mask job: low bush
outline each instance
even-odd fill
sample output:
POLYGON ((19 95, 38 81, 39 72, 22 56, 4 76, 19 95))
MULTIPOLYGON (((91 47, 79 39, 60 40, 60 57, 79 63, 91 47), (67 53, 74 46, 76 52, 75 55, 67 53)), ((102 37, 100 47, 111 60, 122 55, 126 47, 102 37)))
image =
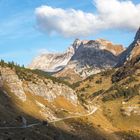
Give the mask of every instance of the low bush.
MULTIPOLYGON (((126 88, 119 86, 121 87, 115 87, 117 88, 113 87, 112 89, 114 90, 114 93, 109 93, 107 92, 102 99, 104 102, 107 101, 111 100, 115 100, 115 99, 123 97, 125 100, 128 100, 137 95, 139 95, 139 89, 140 85, 135 85, 134 87, 130 87, 126 88)), ((108 91, 111 92, 111 90, 108 91)))

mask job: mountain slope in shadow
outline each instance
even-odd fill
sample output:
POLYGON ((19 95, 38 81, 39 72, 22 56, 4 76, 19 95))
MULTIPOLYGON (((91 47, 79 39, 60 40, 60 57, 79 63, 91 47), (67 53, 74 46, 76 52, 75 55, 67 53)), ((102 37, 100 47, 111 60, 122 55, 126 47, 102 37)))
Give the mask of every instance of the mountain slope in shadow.
MULTIPOLYGON (((25 110, 25 104, 22 104, 20 99, 15 99, 14 93, 11 93, 5 92, 4 86, 3 88, 0 88, 0 140, 39 140, 91 140, 120 140, 123 138, 128 136, 131 140, 135 140, 134 136, 130 137, 130 133, 129 135, 122 132, 109 131, 103 128, 100 124, 100 122, 98 114, 100 111, 99 109, 96 113, 85 117, 73 118, 57 122, 58 123, 50 123, 48 124, 45 119, 40 118, 36 119, 37 117, 27 111, 31 111, 31 110, 25 110), (24 126, 23 119, 20 118, 24 118, 27 122, 27 126, 31 125, 33 124, 33 127, 23 128, 23 124, 24 126), (39 124, 37 125, 34 126, 34 124, 39 124), (6 128, 9 127, 11 128, 6 128), (17 128, 12 128, 15 127, 17 128)), ((106 121, 103 117, 102 122, 106 121)), ((27 99, 29 100, 33 99, 31 97, 27 99)), ((32 107, 32 111, 33 113, 35 111, 32 107)), ((29 104, 29 107, 31 107, 31 104, 29 104)), ((35 94, 34 97, 35 99, 35 94)), ((109 128, 110 130, 110 125, 109 128)))

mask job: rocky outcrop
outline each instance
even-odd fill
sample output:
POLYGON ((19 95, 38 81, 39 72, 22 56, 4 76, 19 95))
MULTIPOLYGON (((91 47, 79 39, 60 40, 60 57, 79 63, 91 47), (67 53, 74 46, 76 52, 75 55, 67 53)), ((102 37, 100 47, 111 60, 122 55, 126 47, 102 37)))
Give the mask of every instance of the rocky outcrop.
POLYGON ((140 68, 139 61, 140 63, 140 28, 139 28, 135 36, 134 40, 126 50, 121 54, 120 54, 118 63, 117 63, 116 67, 120 68, 115 72, 117 73, 113 74, 112 78, 112 82, 116 82, 121 80, 127 77, 128 76, 133 75, 135 72, 136 71, 140 68))
POLYGON ((24 86, 25 91, 28 92, 32 93, 34 95, 43 97, 45 99, 50 102, 53 101, 59 97, 63 96, 66 99, 72 103, 76 105, 77 103, 78 105, 78 100, 75 92, 70 88, 65 85, 57 83, 54 84, 51 80, 46 79, 44 80, 39 80, 39 81, 35 83, 29 82, 26 84, 24 86))
POLYGON ((126 64, 130 64, 134 65, 133 64, 138 62, 140 58, 140 28, 139 28, 135 36, 134 40, 127 49, 123 52, 121 53, 123 54, 120 54, 118 63, 117 63, 116 67, 118 67, 122 66, 126 64))
POLYGON ((103 46, 105 46, 104 49, 109 51, 109 52, 113 53, 113 55, 117 56, 125 50, 125 48, 121 45, 117 44, 113 44, 112 42, 102 39, 95 40, 98 42, 103 46))
MULTIPOLYGON (((40 69, 49 72, 56 72, 56 76, 61 77, 61 72, 62 73, 65 73, 63 72, 64 70, 66 74, 67 72, 65 71, 72 71, 73 69, 73 75, 78 75, 83 78, 84 78, 92 74, 95 74, 101 71, 106 69, 111 68, 116 65, 116 64, 118 60, 118 55, 125 49, 121 46, 123 45, 117 45, 110 42, 106 40, 101 39, 95 40, 82 40, 76 39, 72 45, 70 47, 65 53, 57 54, 58 53, 48 54, 43 54, 33 60, 32 64, 29 67, 33 69, 40 69)), ((62 74, 65 78, 68 75, 64 75, 62 74)))
POLYGON ((140 107, 138 106, 130 106, 126 107, 123 107, 121 108, 121 112, 122 114, 127 116, 136 115, 140 116, 140 107))
MULTIPOLYGON (((73 80, 73 74, 75 78, 76 77, 80 76, 82 80, 83 79, 93 74, 94 74, 98 73, 107 69, 109 69, 115 66, 118 60, 118 55, 125 49, 120 45, 113 45, 111 42, 101 39, 97 40, 83 41, 82 40, 79 46, 76 50, 74 55, 73 55, 71 59, 64 69, 56 74, 57 77, 61 77, 65 78, 66 77, 70 77, 70 81, 75 81, 75 82, 79 80, 79 78, 73 80)), ((76 44, 76 42, 80 43, 80 40, 76 40, 74 44, 76 44)))
POLYGON ((67 112, 71 111, 71 112, 76 110, 76 108, 82 108, 78 100, 78 98, 76 92, 68 86, 64 84, 61 82, 57 81, 57 79, 50 76, 46 76, 38 73, 34 71, 9 64, 4 63, 2 66, 0 62, 0 88, 3 92, 10 100, 14 102, 15 106, 19 106, 18 107, 31 115, 34 115, 36 118, 48 120, 53 120, 57 119, 59 114, 56 114, 57 111, 62 110, 62 109, 67 111, 67 112))
POLYGON ((29 68, 34 69, 38 69, 48 72, 53 72, 51 73, 57 72, 63 69, 67 64, 70 60, 73 55, 75 50, 74 49, 73 47, 70 47, 66 52, 62 53, 52 53, 42 54, 35 58, 29 66, 29 68))
MULTIPOLYGON (((31 79, 29 80, 23 78, 21 79, 16 72, 16 71, 14 68, 12 69, 8 67, 0 67, 0 74, 1 72, 0 79, 0 86, 4 88, 8 92, 10 92, 23 101, 26 101, 26 93, 31 93, 32 95, 44 97, 43 98, 50 102, 56 99, 58 98, 56 97, 63 97, 70 102, 75 105, 79 104, 78 103, 77 95, 76 94, 72 89, 65 85, 61 83, 55 82, 50 79, 45 78, 43 77, 41 78, 36 74, 29 72, 30 74, 31 79), (34 83, 32 79, 33 79, 36 79, 36 83, 35 81, 34 83)), ((26 75, 26 72, 23 74, 26 75)), ((21 74, 22 76, 22 73, 21 74)))
POLYGON ((81 44, 74 55, 73 56, 69 63, 68 63, 67 67, 73 67, 75 71, 76 72, 81 75, 81 76, 85 78, 86 77, 92 74, 95 74, 101 71, 102 70, 107 69, 112 67, 116 64, 117 60, 117 57, 112 53, 112 49, 110 52, 109 49, 105 46, 104 46, 100 43, 97 41, 91 40, 93 41, 88 41, 88 42, 84 44, 82 42, 81 44))
POLYGON ((7 67, 1 67, 0 65, 0 74, 1 72, 0 80, 0 84, 1 82, 0 86, 6 88, 7 91, 12 93, 16 95, 14 96, 16 96, 22 101, 26 101, 26 95, 24 91, 23 84, 23 83, 18 77, 14 70, 11 69, 7 67))

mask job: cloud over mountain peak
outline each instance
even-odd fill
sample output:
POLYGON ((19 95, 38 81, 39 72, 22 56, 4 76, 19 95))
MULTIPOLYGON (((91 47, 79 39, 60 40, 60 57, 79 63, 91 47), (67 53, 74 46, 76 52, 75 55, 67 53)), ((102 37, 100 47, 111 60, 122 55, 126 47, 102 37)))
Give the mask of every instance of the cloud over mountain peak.
POLYGON ((50 34, 59 34, 66 37, 75 37, 86 36, 91 35, 99 31, 107 29, 115 28, 119 29, 136 30, 140 24, 140 4, 135 4, 131 1, 107 0, 94 0, 95 5, 97 13, 98 14, 92 13, 88 13, 81 10, 70 9, 54 8, 50 6, 45 5, 38 7, 35 11, 37 22, 38 27, 41 31, 46 32, 50 34))

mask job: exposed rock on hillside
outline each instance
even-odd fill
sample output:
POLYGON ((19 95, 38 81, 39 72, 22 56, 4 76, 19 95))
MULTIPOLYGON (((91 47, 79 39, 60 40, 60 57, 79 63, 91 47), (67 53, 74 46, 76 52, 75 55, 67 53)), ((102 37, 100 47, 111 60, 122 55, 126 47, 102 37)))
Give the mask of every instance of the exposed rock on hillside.
POLYGON ((140 68, 140 63, 139 65, 140 59, 140 28, 139 28, 135 36, 134 40, 126 50, 121 54, 120 55, 118 65, 117 63, 116 67, 120 67, 114 75, 113 74, 112 81, 114 82, 118 81, 128 76, 133 74, 136 70, 140 68))
POLYGON ((38 69, 48 72, 57 72, 63 69, 67 64, 68 63, 75 52, 75 51, 77 44, 75 44, 73 48, 73 46, 69 47, 67 51, 63 53, 52 53, 42 54, 35 58, 29 66, 29 68, 34 69, 38 69))
POLYGON ((118 67, 123 66, 125 64, 129 63, 133 64, 138 62, 140 58, 140 28, 139 28, 135 36, 134 40, 127 49, 123 52, 122 53, 121 55, 120 53, 119 60, 119 61, 117 65, 115 66, 118 67))
POLYGON ((7 67, 1 67, 0 65, 0 72, 1 74, 0 79, 1 83, 0 81, 1 84, 0 87, 3 87, 7 89, 7 91, 9 91, 14 94, 20 99, 23 101, 26 101, 26 95, 24 91, 23 84, 23 82, 19 79, 17 75, 14 71, 7 67))
POLYGON ((101 39, 95 40, 82 40, 76 39, 69 49, 64 53, 59 54, 55 53, 51 54, 43 54, 34 59, 30 66, 29 67, 33 69, 40 69, 44 71, 50 72, 54 72, 56 73, 55 77, 61 77, 65 79, 70 78, 71 81, 76 80, 75 77, 79 77, 78 79, 86 78, 88 76, 92 74, 95 74, 101 71, 112 67, 115 66, 118 60, 118 56, 124 49, 121 45, 117 45, 110 42, 106 40, 101 39))
POLYGON ((114 67, 118 60, 118 54, 119 54, 125 49, 120 45, 115 45, 108 41, 101 39, 99 40, 81 41, 81 43, 77 49, 69 62, 64 69, 56 74, 57 77, 63 77, 64 79, 71 78, 68 80, 74 82, 79 81, 80 78, 81 78, 82 79, 87 77, 93 74, 95 74, 105 70, 105 69, 109 69, 113 67, 114 67), (77 76, 81 77, 76 79, 77 76))
POLYGON ((97 42, 98 42, 102 45, 105 46, 105 49, 111 52, 115 55, 117 56, 118 55, 124 51, 125 49, 122 45, 114 44, 112 42, 102 39, 98 39, 97 42))
MULTIPOLYGON (((44 75, 39 74, 35 71, 30 70, 11 65, 9 67, 5 62, 4 64, 0 66, 0 88, 3 89, 4 93, 8 95, 11 99, 16 100, 18 100, 14 102, 16 103, 16 102, 20 104, 22 103, 25 108, 21 108, 25 110, 27 106, 28 110, 31 106, 31 108, 33 107, 34 108, 30 110, 37 110, 34 112, 38 113, 34 116, 37 117, 38 119, 38 117, 51 120, 58 117, 55 113, 60 109, 63 109, 68 111, 68 112, 73 110, 74 111, 82 110, 82 108, 79 103, 77 96, 74 90, 71 89, 71 88, 64 84, 59 82, 53 78, 49 78, 44 75), (28 104, 32 104, 31 105, 28 109, 28 104), (76 107, 77 109, 74 108, 76 107)), ((28 112, 32 113, 29 111, 28 111, 28 112)))
POLYGON ((42 96, 44 98, 49 101, 53 101, 56 98, 60 96, 62 96, 69 100, 71 102, 75 104, 77 104, 77 97, 75 93, 72 89, 65 85, 58 83, 53 83, 53 81, 49 79, 41 78, 34 74, 32 76, 33 79, 36 78, 36 83, 35 83, 31 80, 32 81, 27 81, 24 79, 21 80, 16 73, 15 70, 13 70, 7 67, 0 67, 1 75, 1 83, 4 83, 0 86, 6 86, 9 91, 13 93, 22 100, 25 101, 26 101, 26 92, 29 92, 33 94, 38 96, 42 96))

